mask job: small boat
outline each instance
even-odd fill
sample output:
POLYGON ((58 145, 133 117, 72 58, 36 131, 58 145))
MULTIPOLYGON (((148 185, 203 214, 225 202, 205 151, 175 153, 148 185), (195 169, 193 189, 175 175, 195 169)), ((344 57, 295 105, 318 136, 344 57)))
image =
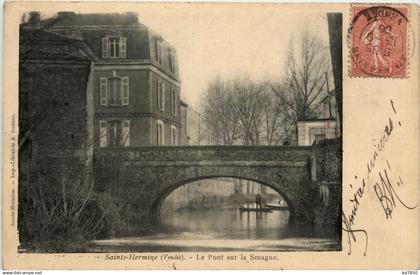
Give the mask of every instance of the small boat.
POLYGON ((272 212, 272 209, 268 208, 263 208, 259 209, 261 208, 244 207, 239 207, 239 210, 242 211, 249 211, 264 212, 272 212))
POLYGON ((281 210, 288 209, 288 206, 284 206, 271 204, 265 204, 265 208, 266 207, 273 210, 281 210))

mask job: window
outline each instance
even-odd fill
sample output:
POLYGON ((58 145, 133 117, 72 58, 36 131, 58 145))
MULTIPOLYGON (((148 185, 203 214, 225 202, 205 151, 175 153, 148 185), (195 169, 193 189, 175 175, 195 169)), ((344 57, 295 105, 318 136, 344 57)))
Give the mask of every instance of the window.
POLYGON ((109 38, 108 42, 109 44, 109 57, 111 58, 115 58, 120 57, 120 39, 118 38, 109 38))
POLYGON ((129 77, 114 77, 108 78, 100 77, 100 104, 104 106, 121 106, 129 105, 129 77))
POLYGON ((157 146, 161 146, 164 145, 164 133, 163 122, 160 120, 158 120, 156 124, 156 130, 157 146))
POLYGON ((108 105, 120 105, 121 103, 121 90, 122 92, 121 85, 121 80, 122 79, 114 77, 116 78, 112 78, 108 79, 107 84, 107 89, 108 93, 107 97, 108 105))
POLYGON ((117 120, 113 121, 109 121, 108 124, 108 146, 120 146, 122 143, 123 138, 122 137, 122 122, 117 120))
POLYGON ((173 146, 177 145, 177 130, 175 126, 173 125, 171 125, 171 145, 173 146))
POLYGON ((157 41, 156 45, 157 53, 156 51, 157 59, 158 63, 162 64, 163 58, 163 46, 161 41, 157 41))
POLYGON ((130 146, 130 120, 108 120, 110 121, 103 120, 99 120, 99 135, 100 147, 117 146, 130 146))
POLYGON ((175 89, 172 89, 171 92, 171 114, 174 116, 178 115, 177 114, 177 95, 175 89))
POLYGON ((159 80, 157 83, 157 102, 158 110, 160 111, 164 111, 165 109, 165 84, 159 80))
POLYGON ((126 58, 126 38, 124 37, 103 37, 102 40, 102 57, 105 58, 126 58))

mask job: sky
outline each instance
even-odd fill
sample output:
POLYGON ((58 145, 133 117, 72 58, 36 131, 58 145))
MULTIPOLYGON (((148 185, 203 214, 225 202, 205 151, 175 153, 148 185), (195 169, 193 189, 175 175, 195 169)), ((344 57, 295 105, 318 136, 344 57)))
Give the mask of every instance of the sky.
POLYGON ((178 8, 156 9, 151 8, 138 12, 139 21, 158 33, 167 41, 176 48, 181 81, 181 97, 192 107, 198 109, 200 102, 200 98, 204 93, 209 82, 218 76, 224 79, 247 76, 254 80, 273 80, 280 79, 284 76, 286 51, 291 43, 291 37, 295 42, 305 27, 310 32, 317 33, 328 47, 328 27, 325 13, 302 13, 298 10, 286 10, 279 8, 256 6, 257 8, 244 7, 236 8, 221 6, 213 7, 197 5, 191 8, 178 8))

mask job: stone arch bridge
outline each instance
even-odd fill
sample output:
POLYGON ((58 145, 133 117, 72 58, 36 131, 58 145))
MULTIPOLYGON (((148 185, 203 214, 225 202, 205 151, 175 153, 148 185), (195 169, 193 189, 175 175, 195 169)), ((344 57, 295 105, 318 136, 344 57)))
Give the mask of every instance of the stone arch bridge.
POLYGON ((267 186, 281 194, 288 204, 290 211, 290 219, 294 221, 309 221, 314 206, 311 202, 313 197, 314 187, 311 181, 310 161, 311 157, 311 146, 292 146, 179 146, 175 147, 137 147, 115 148, 96 148, 94 154, 94 177, 97 199, 110 200, 129 231, 136 230, 145 230, 155 227, 159 224, 159 215, 161 204, 168 195, 177 188, 185 184, 199 180, 220 177, 228 177, 251 180, 267 186))

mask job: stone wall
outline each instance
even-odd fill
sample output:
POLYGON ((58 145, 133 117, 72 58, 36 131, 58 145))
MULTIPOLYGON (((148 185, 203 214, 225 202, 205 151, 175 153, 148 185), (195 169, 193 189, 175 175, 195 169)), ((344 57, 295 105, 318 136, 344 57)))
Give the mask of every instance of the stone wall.
POLYGON ((322 140, 317 144, 313 148, 313 156, 316 162, 316 181, 341 182, 342 178, 342 150, 341 139, 328 139, 322 140))
POLYGON ((49 66, 32 64, 25 64, 20 68, 23 75, 20 84, 20 101, 21 113, 20 128, 29 131, 31 146, 31 158, 35 160, 37 165, 50 173, 57 170, 62 170, 75 161, 84 162, 86 158, 86 142, 87 138, 86 119, 87 112, 86 107, 86 88, 90 67, 89 63, 81 64, 65 64, 49 66))
POLYGON ((323 224, 337 224, 341 229, 342 193, 342 147, 341 138, 336 139, 322 140, 313 147, 312 157, 312 166, 315 170, 312 175, 312 179, 317 187, 318 193, 315 214, 316 215, 315 222, 323 224))

